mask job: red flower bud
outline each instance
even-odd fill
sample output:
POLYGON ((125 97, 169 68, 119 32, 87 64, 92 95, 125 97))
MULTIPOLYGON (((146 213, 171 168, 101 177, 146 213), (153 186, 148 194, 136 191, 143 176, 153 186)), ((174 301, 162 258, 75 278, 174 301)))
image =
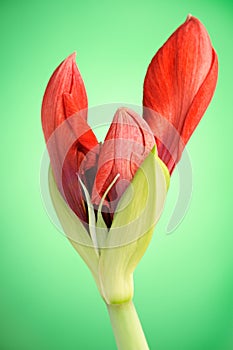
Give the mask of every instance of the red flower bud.
POLYGON ((154 146, 155 142, 152 132, 146 122, 132 110, 125 108, 120 108, 116 112, 112 123, 107 134, 99 155, 98 168, 92 195, 92 200, 94 204, 98 205, 103 195, 116 176, 119 174, 119 178, 108 194, 107 199, 110 205, 111 211, 113 213, 120 198, 125 190, 128 186, 142 162, 148 155, 154 146))
POLYGON ((187 20, 177 29, 155 55, 148 68, 144 83, 144 87, 143 104, 145 108, 144 113, 144 117, 151 128, 154 134, 158 148, 158 155, 167 166, 171 174, 179 159, 184 147, 198 124, 210 102, 216 86, 218 70, 218 65, 217 56, 211 44, 210 39, 206 30, 200 21, 194 17, 188 16, 187 20))
POLYGON ((95 174, 95 169, 98 153, 98 141, 87 123, 87 99, 84 84, 75 62, 75 54, 72 54, 65 60, 61 64, 54 72, 47 86, 44 96, 42 106, 42 125, 46 142, 50 157, 52 167, 58 188, 64 198, 72 209, 81 219, 86 221, 86 213, 79 181, 77 179, 77 173, 80 165, 88 152, 88 161, 86 161, 86 170, 92 170, 95 174))

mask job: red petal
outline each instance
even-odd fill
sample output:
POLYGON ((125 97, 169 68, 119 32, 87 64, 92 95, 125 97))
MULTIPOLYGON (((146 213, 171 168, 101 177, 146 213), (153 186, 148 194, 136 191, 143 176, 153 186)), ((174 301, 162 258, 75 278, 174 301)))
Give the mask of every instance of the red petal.
POLYGON ((53 132, 65 119, 73 114, 85 109, 87 109, 87 98, 84 84, 75 62, 75 52, 62 62, 54 72, 48 83, 43 99, 41 112, 42 114, 42 125, 46 142, 53 132))
POLYGON ((171 172, 174 167, 174 163, 177 163, 180 158, 183 146, 179 147, 179 143, 186 143, 200 120, 210 101, 215 89, 217 77, 216 55, 213 51, 207 31, 199 20, 191 16, 189 16, 184 24, 177 29, 157 53, 150 64, 145 78, 144 87, 143 105, 155 111, 155 114, 145 109, 144 117, 150 126, 156 138, 158 146, 158 153, 160 157, 166 164, 171 172), (174 133, 167 123, 168 122, 175 127, 174 133), (202 93, 198 93, 204 87, 206 96, 202 93), (197 117, 196 113, 198 104, 200 105, 197 117), (183 140, 178 140, 180 135, 183 140), (195 102, 196 107, 192 108, 195 102))
POLYGON ((46 89, 42 105, 42 125, 50 157, 52 167, 59 190, 72 209, 82 220, 86 220, 86 214, 83 202, 81 190, 77 175, 82 160, 87 158, 86 164, 86 168, 96 166, 98 151, 89 152, 94 146, 98 147, 98 141, 87 123, 86 118, 87 99, 84 85, 82 79, 75 62, 75 54, 70 56, 56 69, 51 78, 46 89))
POLYGON ((121 108, 117 110, 102 147, 100 153, 96 178, 92 194, 92 199, 94 204, 98 205, 102 196, 117 174, 120 174, 120 178, 108 194, 108 199, 111 203, 110 206, 113 212, 122 194, 135 174, 138 168, 142 162, 155 145, 153 134, 145 121, 133 111, 125 108, 121 108))

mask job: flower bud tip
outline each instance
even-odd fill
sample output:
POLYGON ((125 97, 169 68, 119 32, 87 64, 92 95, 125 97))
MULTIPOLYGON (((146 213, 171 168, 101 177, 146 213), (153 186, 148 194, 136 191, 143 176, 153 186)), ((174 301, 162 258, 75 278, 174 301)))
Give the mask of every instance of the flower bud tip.
POLYGON ((188 14, 186 19, 186 23, 187 22, 193 18, 194 17, 190 14, 188 14))
POLYGON ((74 62, 76 62, 76 52, 74 51, 73 53, 68 56, 66 60, 70 60, 74 62))

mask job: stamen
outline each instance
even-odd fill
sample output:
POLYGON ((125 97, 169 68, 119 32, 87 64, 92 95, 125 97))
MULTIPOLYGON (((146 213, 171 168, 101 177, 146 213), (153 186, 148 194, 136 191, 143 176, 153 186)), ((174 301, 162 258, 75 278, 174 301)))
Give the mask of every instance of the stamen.
POLYGON ((95 227, 96 229, 95 215, 93 206, 91 202, 90 196, 86 187, 82 181, 78 174, 77 175, 78 179, 84 192, 86 198, 88 210, 88 215, 89 223, 90 235, 93 242, 94 247, 96 252, 99 258, 99 256, 98 245, 96 233, 95 227))
POLYGON ((108 187, 104 193, 103 197, 101 199, 98 210, 98 221, 101 214, 102 215, 101 213, 103 204, 105 199, 106 199, 106 197, 109 192, 120 176, 120 174, 118 173, 108 187))

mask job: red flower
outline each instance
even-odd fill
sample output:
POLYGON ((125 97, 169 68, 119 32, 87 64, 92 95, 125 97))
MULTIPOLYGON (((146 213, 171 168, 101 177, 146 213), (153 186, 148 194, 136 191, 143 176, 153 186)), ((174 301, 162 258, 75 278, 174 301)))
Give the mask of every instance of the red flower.
POLYGON ((71 208, 81 220, 86 221, 86 213, 81 188, 77 176, 78 168, 87 154, 88 156, 86 163, 86 172, 95 173, 98 156, 98 142, 94 134, 87 123, 87 98, 84 84, 75 62, 75 54, 72 54, 57 68, 50 79, 45 92, 42 105, 42 125, 45 138, 50 156, 51 164, 59 191, 67 201, 71 208))
POLYGON ((45 92, 42 107, 42 124, 53 171, 58 189, 71 208, 83 222, 88 222, 88 210, 85 199, 89 196, 96 211, 104 196, 103 214, 106 224, 110 227, 118 201, 134 176, 138 168, 157 142, 159 156, 166 165, 171 173, 179 160, 184 147, 203 115, 213 95, 216 86, 218 65, 217 56, 212 46, 207 32, 202 24, 195 17, 188 16, 186 22, 177 29, 154 57, 150 64, 145 78, 144 87, 143 104, 144 108, 143 119, 134 112, 123 107, 117 111, 103 144, 99 144, 92 130, 87 123, 87 112, 88 104, 84 84, 75 62, 75 54, 71 55, 56 69, 49 82, 45 92))
POLYGON ((111 226, 113 214, 120 197, 132 179, 138 168, 155 144, 154 137, 147 123, 134 112, 124 108, 119 109, 116 113, 103 145, 99 144, 93 132, 87 123, 87 99, 84 84, 75 62, 75 55, 73 54, 66 59, 54 72, 46 89, 42 105, 42 124, 45 138, 50 157, 51 163, 58 189, 71 208, 82 221, 88 222, 88 214, 85 199, 80 180, 85 184, 93 203, 97 207, 106 190, 119 173, 119 178, 106 197, 104 209, 104 217, 107 225, 111 226))
POLYGON ((97 174, 92 192, 92 202, 97 205, 100 203, 101 198, 118 173, 120 175, 119 179, 107 194, 107 204, 110 210, 111 218, 116 208, 116 206, 121 196, 134 176, 138 168, 155 145, 155 141, 152 133, 146 122, 132 110, 125 108, 119 108, 116 113, 113 120, 100 151, 97 174))
POLYGON ((145 78, 144 85, 143 106, 149 108, 144 110, 144 117, 154 133, 158 149, 158 155, 167 166, 171 174, 179 159, 184 147, 198 124, 210 102, 214 92, 217 80, 218 68, 217 56, 211 44, 210 39, 206 30, 200 21, 192 16, 188 16, 187 21, 177 29, 160 49, 151 61, 145 78))

